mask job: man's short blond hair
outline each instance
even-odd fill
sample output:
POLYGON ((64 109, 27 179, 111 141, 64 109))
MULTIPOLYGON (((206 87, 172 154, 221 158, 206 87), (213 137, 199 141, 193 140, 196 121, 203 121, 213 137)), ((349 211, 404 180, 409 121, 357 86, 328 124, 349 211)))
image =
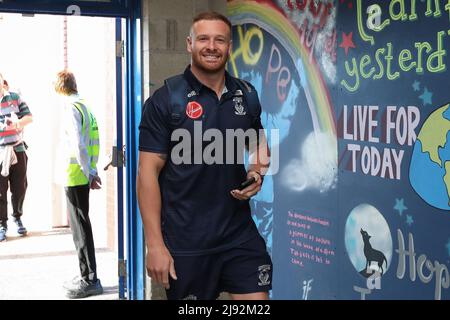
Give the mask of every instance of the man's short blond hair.
POLYGON ((192 38, 193 34, 193 27, 196 22, 204 20, 213 21, 221 21, 225 23, 229 28, 231 36, 232 26, 232 25, 229 19, 225 16, 217 12, 213 11, 205 11, 207 12, 202 12, 198 14, 193 18, 191 27, 190 31, 190 35, 192 38))

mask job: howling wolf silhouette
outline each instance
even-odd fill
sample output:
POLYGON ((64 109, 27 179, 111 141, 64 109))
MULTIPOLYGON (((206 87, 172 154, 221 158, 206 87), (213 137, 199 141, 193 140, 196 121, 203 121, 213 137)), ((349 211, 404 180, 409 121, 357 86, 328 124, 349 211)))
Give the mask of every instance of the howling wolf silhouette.
POLYGON ((380 251, 373 248, 372 247, 369 240, 371 237, 368 233, 361 228, 360 232, 362 236, 364 244, 364 254, 366 258, 366 270, 371 265, 372 261, 373 261, 377 262, 378 266, 381 270, 381 276, 383 273, 383 262, 386 262, 386 268, 387 266, 387 261, 385 255, 380 251))

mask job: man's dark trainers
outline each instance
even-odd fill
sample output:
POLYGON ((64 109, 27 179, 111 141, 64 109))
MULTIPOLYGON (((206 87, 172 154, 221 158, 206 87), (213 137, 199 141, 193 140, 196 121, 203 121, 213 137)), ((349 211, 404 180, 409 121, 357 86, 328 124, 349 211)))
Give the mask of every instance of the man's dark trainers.
POLYGON ((27 229, 24 227, 22 222, 20 218, 16 218, 18 219, 14 219, 15 224, 16 222, 17 229, 17 233, 21 236, 25 236, 27 233, 27 229))
POLYGON ((5 226, 1 226, 0 224, 0 242, 4 241, 6 240, 6 236, 7 228, 5 226))
POLYGON ((94 295, 99 295, 103 293, 103 289, 101 283, 99 279, 96 280, 96 282, 90 283, 83 279, 80 279, 77 285, 72 288, 67 290, 66 292, 66 296, 70 299, 76 299, 83 298, 94 295))

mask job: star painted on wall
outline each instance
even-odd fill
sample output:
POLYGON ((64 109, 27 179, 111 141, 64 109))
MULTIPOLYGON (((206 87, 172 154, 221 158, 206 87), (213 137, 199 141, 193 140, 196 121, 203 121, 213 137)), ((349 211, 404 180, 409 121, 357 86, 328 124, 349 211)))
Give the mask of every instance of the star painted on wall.
POLYGON ((433 93, 431 92, 430 92, 425 86, 424 91, 419 97, 422 101, 424 106, 426 106, 428 104, 432 105, 432 97, 433 93))
POLYGON ((412 216, 410 215, 406 215, 406 223, 409 225, 407 226, 411 226, 412 225, 414 221, 412 216))
POLYGON ((395 200, 396 202, 395 206, 393 208, 398 211, 400 216, 402 216, 403 211, 407 210, 408 209, 404 204, 404 200, 403 198, 399 199, 396 198, 395 200))
POLYGON ((420 91, 420 82, 416 80, 416 82, 415 80, 412 86, 415 92, 416 90, 417 92, 420 91))
POLYGON ((349 48, 356 48, 353 42, 352 38, 353 32, 350 32, 348 35, 344 32, 342 32, 342 41, 339 46, 339 47, 344 48, 347 57, 349 48))

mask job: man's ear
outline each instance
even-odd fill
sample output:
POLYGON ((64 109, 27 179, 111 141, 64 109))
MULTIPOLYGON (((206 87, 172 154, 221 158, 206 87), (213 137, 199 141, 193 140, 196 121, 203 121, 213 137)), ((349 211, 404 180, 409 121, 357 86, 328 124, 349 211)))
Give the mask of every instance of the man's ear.
POLYGON ((192 40, 191 36, 188 36, 186 40, 187 50, 190 53, 192 53, 192 40))

